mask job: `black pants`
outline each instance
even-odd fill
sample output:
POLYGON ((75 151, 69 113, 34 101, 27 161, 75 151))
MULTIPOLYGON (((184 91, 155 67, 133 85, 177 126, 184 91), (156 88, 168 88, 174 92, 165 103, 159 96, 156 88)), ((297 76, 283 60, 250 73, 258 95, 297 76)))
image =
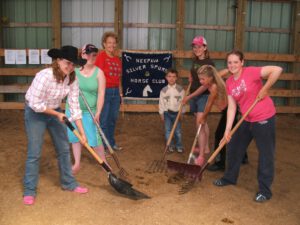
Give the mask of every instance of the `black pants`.
POLYGON ((259 152, 258 167, 257 172, 257 176, 259 187, 259 192, 263 194, 268 198, 272 197, 271 186, 274 176, 274 165, 275 143, 275 116, 270 118, 263 121, 250 123, 250 122, 244 121, 236 132, 232 137, 230 141, 227 146, 227 163, 225 173, 223 179, 233 184, 237 182, 238 177, 241 163, 248 146, 253 138, 254 139, 259 152))
MULTIPOLYGON (((215 132, 215 148, 213 149, 217 149, 221 140, 222 140, 226 128, 227 114, 227 106, 221 113, 221 117, 218 124, 217 128, 215 132)), ((225 144, 217 158, 215 163, 220 167, 224 167, 225 169, 226 155, 226 146, 225 144)), ((238 120, 238 112, 237 110, 233 123, 233 127, 235 126, 238 120)), ((246 151, 244 158, 244 160, 248 159, 248 156, 246 151)))

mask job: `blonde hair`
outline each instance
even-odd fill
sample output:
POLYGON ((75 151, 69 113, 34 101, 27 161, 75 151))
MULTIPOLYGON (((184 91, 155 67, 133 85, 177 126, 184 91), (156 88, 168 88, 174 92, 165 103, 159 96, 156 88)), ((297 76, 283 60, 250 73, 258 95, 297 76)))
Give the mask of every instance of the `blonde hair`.
POLYGON ((105 32, 102 37, 101 44, 104 50, 104 47, 105 49, 104 44, 109 37, 111 37, 115 39, 117 44, 118 42, 118 37, 116 33, 111 31, 107 31, 109 32, 105 32))
POLYGON ((200 67, 197 72, 198 76, 202 74, 203 74, 208 77, 212 78, 212 82, 216 84, 217 88, 217 104, 227 103, 227 98, 226 87, 225 83, 222 78, 218 75, 218 72, 213 66, 209 65, 204 65, 200 67))

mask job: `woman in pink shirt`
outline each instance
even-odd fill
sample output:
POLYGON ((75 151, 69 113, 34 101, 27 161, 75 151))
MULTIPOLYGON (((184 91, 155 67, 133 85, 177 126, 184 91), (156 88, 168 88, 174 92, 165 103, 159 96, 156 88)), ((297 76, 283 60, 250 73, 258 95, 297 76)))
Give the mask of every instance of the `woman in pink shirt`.
POLYGON ((268 95, 268 89, 275 83, 282 72, 282 68, 275 66, 251 67, 244 67, 244 57, 242 52, 234 50, 227 55, 227 67, 231 75, 226 82, 226 86, 228 98, 228 104, 226 130, 224 134, 224 139, 228 142, 227 151, 227 165, 224 176, 213 183, 217 186, 236 185, 238 177, 240 166, 247 148, 253 138, 255 141, 259 152, 258 173, 258 178, 259 190, 254 199, 257 202, 263 202, 272 198, 271 185, 273 180, 274 174, 275 135, 275 107, 272 100, 268 95), (238 105, 242 114, 246 112, 256 99, 260 100, 246 118, 239 128, 232 137, 229 135, 238 105), (268 79, 263 85, 262 79, 268 79))

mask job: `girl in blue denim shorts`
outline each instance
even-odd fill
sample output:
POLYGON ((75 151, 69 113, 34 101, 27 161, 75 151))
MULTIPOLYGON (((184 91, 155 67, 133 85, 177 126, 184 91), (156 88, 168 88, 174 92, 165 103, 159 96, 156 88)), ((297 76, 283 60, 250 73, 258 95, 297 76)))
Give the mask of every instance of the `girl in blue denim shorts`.
MULTIPOLYGON (((197 71, 201 66, 205 65, 209 65, 214 66, 214 62, 210 59, 206 39, 202 36, 198 36, 193 39, 191 46, 193 51, 194 58, 189 79, 191 85, 190 94, 182 100, 185 104, 188 100, 190 103, 190 111, 195 114, 196 123, 196 127, 198 127, 197 121, 199 121, 203 115, 207 100, 208 100, 209 92, 206 87, 202 86, 197 75, 197 71)), ((198 148, 195 149, 195 152, 197 152, 201 155, 205 153, 209 153, 208 141, 209 139, 209 129, 206 121, 202 126, 199 137, 198 142, 198 148)))

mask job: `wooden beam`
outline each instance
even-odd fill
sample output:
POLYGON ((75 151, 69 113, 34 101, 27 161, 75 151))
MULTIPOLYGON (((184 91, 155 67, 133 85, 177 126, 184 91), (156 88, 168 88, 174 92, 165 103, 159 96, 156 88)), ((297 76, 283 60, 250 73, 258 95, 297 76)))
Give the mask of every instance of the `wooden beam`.
MULTIPOLYGON (((157 113, 158 111, 158 105, 156 104, 149 104, 129 105, 125 104, 124 107, 124 111, 127 112, 140 112, 157 113)), ((0 102, 0 109, 13 110, 17 110, 24 109, 24 103, 20 102, 0 102)), ((276 109, 277 113, 281 113, 298 114, 300 113, 300 106, 276 106, 276 109)), ((213 112, 220 112, 219 110, 214 107, 213 106, 212 111, 213 112)), ((64 109, 66 104, 62 104, 62 108, 64 109)), ((189 112, 189 110, 186 111, 189 112)))
MULTIPOLYGON (((300 72, 299 74, 289 73, 284 73, 282 74, 281 74, 278 80, 291 81, 299 81, 300 79, 300 72)), ((178 70, 179 74, 179 77, 184 78, 188 78, 190 71, 191 70, 185 69, 180 69, 178 70)))
POLYGON ((33 76, 43 68, 0 68, 0 76, 33 76))
POLYGON ((119 49, 121 49, 123 45, 123 0, 115 0, 115 5, 114 22, 114 31, 117 33, 118 37, 118 45, 119 49))
MULTIPOLYGON (((177 4, 176 19, 176 50, 182 51, 183 49, 184 51, 184 26, 185 8, 185 4, 184 0, 177 0, 177 4)), ((183 60, 181 59, 176 59, 175 63, 177 68, 181 68, 183 65, 183 60)))
POLYGON ((237 0, 236 11, 235 31, 235 37, 234 44, 234 48, 238 49, 242 51, 243 51, 244 47, 244 41, 245 25, 246 11, 247 1, 245 0, 237 0))
MULTIPOLYGON (((300 2, 298 1, 296 1, 292 3, 293 13, 293 20, 291 48, 293 50, 292 52, 298 59, 300 55, 300 8, 300 2)), ((294 62, 292 66, 292 71, 293 69, 294 74, 298 74, 299 77, 300 75, 299 76, 300 70, 300 62, 294 62)), ((290 85, 290 89, 293 90, 300 89, 299 82, 291 82, 290 85)), ((288 100, 288 104, 291 106, 293 106, 297 104, 296 99, 294 98, 292 98, 288 100)))
MULTIPOLYGON (((3 25, 4 21, 3 21, 4 19, 2 17, 3 8, 3 4, 0 4, 0 48, 3 48, 4 44, 3 46, 3 25)), ((0 67, 3 67, 4 63, 4 58, 2 57, 0 57, 0 67)), ((2 94, 0 94, 0 101, 4 101, 4 95, 2 94)), ((4 82, 3 81, 3 77, 0 77, 0 84, 1 86, 4 82)))
POLYGON ((12 85, 0 85, 0 93, 26 93, 29 87, 29 84, 16 84, 12 85))
POLYGON ((62 22, 62 27, 114 27, 114 23, 102 22, 64 22, 63 24, 62 22))
POLYGON ((61 46, 62 39, 61 34, 61 0, 52 0, 52 27, 53 43, 53 47, 56 48, 60 48, 61 46))
MULTIPOLYGON (((266 53, 246 52, 244 53, 246 61, 247 60, 259 61, 288 62, 300 62, 300 56, 292 54, 282 54, 266 53)), ((130 51, 137 52, 151 52, 155 53, 164 52, 168 52, 172 53, 174 58, 183 58, 183 59, 187 58, 191 58, 193 55, 192 51, 176 50, 170 51, 154 50, 148 51, 150 50, 142 50, 138 49, 140 50, 132 50, 130 51)), ((210 55, 212 59, 218 59, 225 60, 227 52, 212 52, 214 51, 210 52, 210 55)), ((4 54, 4 50, 6 49, 0 48, 0 57, 2 56, 3 58, 4 54)), ((28 57, 28 49, 26 49, 26 53, 28 57)), ((122 51, 120 48, 119 52, 120 56, 122 51)))
POLYGON ((25 23, 19 22, 11 22, 7 24, 2 25, 4 26, 2 27, 11 28, 17 28, 21 27, 23 28, 40 27, 52 27, 53 25, 52 23, 42 22, 25 23))

